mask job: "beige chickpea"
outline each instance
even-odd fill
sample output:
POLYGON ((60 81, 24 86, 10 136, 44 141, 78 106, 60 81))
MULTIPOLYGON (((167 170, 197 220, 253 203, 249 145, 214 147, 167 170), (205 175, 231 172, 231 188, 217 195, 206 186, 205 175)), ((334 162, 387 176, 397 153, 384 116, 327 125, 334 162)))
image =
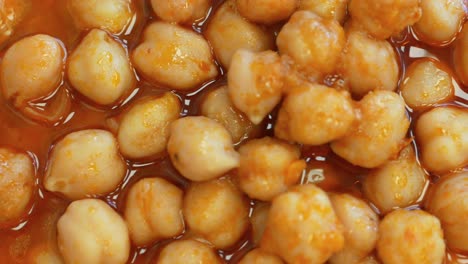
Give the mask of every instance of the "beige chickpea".
POLYGON ((341 91, 318 84, 303 83, 290 90, 281 106, 275 127, 275 136, 282 139, 295 141, 302 144, 313 145, 321 145, 345 136, 350 129, 355 119, 353 103, 350 96, 347 92, 341 91))
POLYGON ((78 28, 83 29, 99 28, 104 29, 113 33, 121 33, 127 26, 131 20, 134 14, 133 8, 131 4, 132 0, 67 0, 68 8, 70 14, 78 28))
POLYGON ((90 129, 70 133, 55 144, 50 155, 49 160, 44 179, 44 186, 49 191, 60 193, 70 199, 79 199, 91 196, 104 195, 114 190, 122 180, 126 173, 126 165, 119 153, 117 141, 113 135, 108 131, 95 129, 90 129))
POLYGON ((31 10, 31 1, 17 0, 6 0, 8 1, 2 0, 4 1, 0 1, 0 44, 4 43, 16 30, 17 24, 21 23, 26 14, 31 10))
POLYGON ((59 249, 64 259, 65 263, 109 263, 122 264, 127 263, 130 251, 130 241, 127 227, 122 217, 103 201, 95 199, 86 199, 77 201, 71 203, 57 222, 57 237, 59 249))
POLYGON ((357 122, 345 137, 331 143, 331 147, 334 152, 352 164, 367 168, 373 168, 381 166, 393 157, 396 157, 399 152, 406 143, 405 137, 409 127, 410 122, 406 113, 404 100, 394 92, 384 91, 375 91, 367 94, 358 104, 358 118, 357 122))
POLYGON ((120 148, 121 153, 126 157, 132 159, 138 159, 152 157, 159 155, 165 151, 169 135, 169 127, 172 122, 178 119, 181 111, 181 104, 179 98, 174 94, 169 92, 160 97, 150 97, 144 98, 133 105, 123 116, 119 126, 117 138, 120 148))
POLYGON ((466 220, 466 216, 468 213, 468 171, 463 171, 455 174, 445 176, 432 187, 427 203, 428 211, 430 212, 440 219, 448 247, 454 250, 464 251, 468 251, 468 223, 466 220))
POLYGON ((457 74, 463 84, 468 85, 468 21, 464 25, 463 29, 456 41, 454 45, 453 59, 454 63, 454 67, 457 74))
POLYGON ((132 57, 136 68, 147 78, 151 81, 178 90, 188 90, 193 89, 205 82, 213 79, 219 74, 208 42, 200 35, 191 30, 182 27, 177 25, 163 22, 154 22, 145 29, 142 42, 136 48, 133 52, 132 57))
POLYGON ((259 246, 262 237, 265 229, 268 216, 270 209, 270 203, 262 203, 260 202, 255 204, 250 220, 252 228, 252 241, 255 246, 259 246))
POLYGON ((240 49, 247 49, 253 51, 262 51, 274 49, 274 37, 273 33, 260 26, 248 21, 238 13, 235 0, 227 0, 217 9, 211 18, 204 33, 207 39, 210 43, 217 58, 223 67, 229 68, 233 54, 240 49))
POLYGON ((183 212, 187 225, 193 233, 202 237, 212 243, 216 248, 221 249, 231 248, 242 236, 248 228, 249 224, 248 216, 249 212, 249 205, 248 201, 232 182, 227 179, 217 179, 198 183, 193 183, 186 192, 183 205, 183 212))
POLYGON ((239 166, 239 154, 234 150, 231 136, 224 126, 212 119, 200 116, 192 116, 179 119, 173 122, 170 127, 170 135, 167 147, 172 163, 179 172, 185 177, 193 181, 203 181, 219 177, 231 170, 239 166))
POLYGON ((349 0, 329 0, 325 1, 319 0, 300 0, 299 10, 307 10, 315 13, 327 19, 333 19, 341 23, 343 23, 347 13, 347 8, 349 0))
POLYGON ((144 246, 160 240, 173 237, 182 233, 184 229, 184 223, 182 215, 182 209, 183 191, 176 186, 161 178, 145 178, 134 184, 130 189, 126 201, 124 213, 124 217, 128 226, 131 239, 134 244, 138 246, 144 246))
POLYGON ((57 248, 51 248, 51 246, 45 246, 41 245, 29 250, 31 256, 31 258, 28 263, 35 264, 65 264, 63 259, 58 249, 58 245, 57 248))
POLYGON ((266 137, 261 139, 254 139, 241 146, 239 150, 240 158, 240 164, 238 170, 238 179, 240 187, 250 198, 266 201, 270 201, 276 196, 287 190, 291 186, 297 183, 302 173, 306 166, 305 161, 300 159, 300 151, 298 147, 270 137, 266 137))
POLYGON ((374 250, 378 236, 378 231, 379 219, 377 215, 366 202, 351 195, 347 194, 331 194, 330 199, 337 217, 344 226, 344 235, 345 241, 343 249, 333 255, 328 261, 332 264, 356 264, 374 250))
POLYGON ((156 264, 220 264, 225 263, 221 259, 216 253, 213 248, 206 244, 195 240, 178 240, 171 243, 164 247, 155 263, 156 264))
POLYGON ((293 14, 288 22, 284 25, 279 33, 276 41, 280 54, 290 56, 296 64, 297 69, 312 77, 320 76, 324 74, 332 73, 336 67, 346 40, 343 28, 336 20, 323 18, 310 11, 298 11, 293 14))
POLYGON ((452 83, 452 76, 446 71, 441 63, 432 59, 421 59, 412 63, 407 70, 405 78, 403 82, 400 86, 400 90, 403 97, 408 105, 413 108, 419 108, 441 103, 442 103, 450 99, 454 94, 454 87, 452 83))
POLYGON ((26 154, 2 147, 0 151, 0 226, 15 224, 16 221, 25 214, 27 210, 36 189, 35 178, 35 168, 32 159, 26 154))
POLYGON ((416 122, 415 131, 417 141, 421 149, 421 158, 423 166, 429 171, 434 172, 445 172, 463 167, 468 164, 468 110, 463 108, 449 107, 437 107, 420 116, 416 122))
POLYGON ((399 209, 385 216, 381 222, 379 228, 379 238, 377 244, 377 248, 378 254, 383 263, 388 264, 415 263, 442 264, 445 256, 445 244, 442 230, 440 222, 437 218, 422 210, 407 211, 402 209, 399 209))
POLYGON ((295 10, 298 7, 300 0, 236 0, 237 7, 240 14, 244 17, 253 22, 265 24, 272 24, 287 19, 295 10))
POLYGON ((284 74, 279 56, 276 52, 270 51, 266 51, 258 53, 246 50, 238 50, 233 54, 227 78, 229 95, 235 107, 247 115, 252 123, 257 124, 261 123, 266 116, 272 111, 281 100, 284 81, 284 74))
POLYGON ((352 0, 349 5, 348 10, 352 18, 357 24, 368 32, 374 37, 381 40, 386 39, 393 35, 400 33, 405 27, 412 25, 421 19, 422 11, 420 5, 420 0, 352 0))
POLYGON ((247 253, 239 262, 239 264, 284 264, 284 262, 278 256, 265 252, 260 249, 254 249, 247 253))
POLYGON ((151 5, 154 11, 158 17, 167 22, 183 23, 184 24, 189 23, 193 23, 204 18, 207 14, 211 6, 212 0, 151 0, 151 5))
POLYGON ((261 249, 272 254, 276 254, 289 263, 305 263, 316 264, 323 263, 335 253, 342 249, 344 245, 343 227, 335 214, 330 201, 326 193, 314 185, 303 185, 292 189, 288 192, 280 195, 273 200, 266 224, 266 228, 261 241, 261 249))
POLYGON ((68 67, 67 72, 70 83, 78 92, 97 104, 106 105, 114 104, 120 100, 135 87, 136 79, 128 57, 123 46, 104 31, 97 29, 93 29, 86 35, 68 59, 68 67))

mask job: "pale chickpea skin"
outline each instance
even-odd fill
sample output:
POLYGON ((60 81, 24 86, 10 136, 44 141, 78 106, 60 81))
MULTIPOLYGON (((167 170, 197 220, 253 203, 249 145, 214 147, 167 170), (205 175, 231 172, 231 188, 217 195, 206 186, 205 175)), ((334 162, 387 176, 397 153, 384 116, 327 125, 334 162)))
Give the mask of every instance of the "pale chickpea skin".
POLYGON ((183 191, 179 188, 171 183, 161 178, 146 178, 137 182, 131 187, 126 200, 124 215, 125 220, 128 226, 131 239, 134 244, 138 246, 145 246, 160 240, 173 237, 182 233, 184 229, 184 223, 182 215, 182 209, 183 191))
POLYGON ((279 103, 282 97, 282 93, 284 82, 284 75, 285 73, 281 64, 279 55, 275 52, 271 51, 266 51, 257 53, 246 50, 239 50, 233 55, 227 77, 228 83, 228 89, 229 95, 235 107, 247 115, 251 122, 258 125, 279 103))
POLYGON ((330 194, 330 199, 337 217, 344 226, 344 235, 345 241, 343 249, 332 256, 328 261, 332 264, 356 264, 374 250, 378 236, 378 231, 379 219, 377 215, 366 202, 351 195, 347 194, 330 194))
POLYGON ((137 46, 132 55, 133 61, 138 71, 151 81, 177 90, 188 90, 196 88, 199 85, 213 79, 219 74, 208 42, 200 35, 193 31, 174 24, 163 22, 154 22, 145 29, 142 42, 137 46))
POLYGON ((448 247, 454 250, 468 251, 468 223, 466 220, 466 216, 468 213, 468 171, 463 171, 455 174, 445 176, 431 188, 428 200, 426 201, 428 210, 430 212, 440 219, 448 247))
POLYGON ((404 100, 394 92, 384 91, 375 91, 369 93, 359 102, 357 107, 358 115, 357 124, 354 125, 347 135, 340 139, 331 143, 331 147, 334 152, 352 164, 367 168, 373 168, 381 166, 393 157, 396 157, 407 141, 405 137, 409 127, 410 122, 406 113, 404 100))
POLYGON ((268 31, 263 27, 248 21, 238 13, 235 0, 227 0, 217 9, 211 18, 204 33, 207 39, 210 43, 217 58, 223 67, 229 68, 233 54, 240 49, 247 49, 253 51, 262 51, 274 49, 274 36, 272 31, 268 31))
POLYGON ((169 92, 159 97, 150 97, 144 98, 137 102, 123 115, 119 127, 117 137, 121 153, 126 157, 132 159, 140 159, 161 156, 166 149, 167 142, 169 137, 169 127, 171 123, 179 118, 181 110, 181 104, 179 98, 174 94, 169 92))
POLYGON ((464 25, 463 29, 456 41, 454 45, 453 59, 454 63, 454 67, 457 74, 459 78, 463 84, 468 85, 468 21, 464 25))
POLYGON ((203 181, 213 179, 221 176, 239 165, 239 155, 234 149, 232 140, 230 135, 224 126, 212 119, 201 116, 191 116, 175 120, 170 127, 170 135, 167 147, 168 152, 173 165, 184 177, 193 181, 203 181))
POLYGON ((195 22, 204 18, 207 14, 212 4, 212 0, 151 0, 151 5, 154 11, 158 17, 165 21, 186 24, 195 22))
POLYGON ((427 170, 433 172, 445 172, 463 167, 468 164, 468 109, 452 107, 437 107, 420 116, 416 122, 415 131, 417 141, 421 149, 421 157, 422 163, 427 170))
POLYGON ((287 190, 291 186, 297 183, 306 165, 305 161, 300 159, 300 151, 298 147, 274 138, 267 137, 260 139, 254 139, 239 147, 240 163, 238 170, 238 178, 240 187, 250 198, 265 201, 270 201, 276 196, 287 190))
POLYGON ((352 0, 349 5, 348 10, 353 20, 361 27, 368 32, 374 37, 381 40, 386 39, 393 35, 400 33, 405 27, 412 25, 418 21, 421 17, 422 11, 420 5, 420 0, 352 0))
POLYGON ((239 262, 239 264, 284 264, 284 262, 278 256, 265 252, 260 249, 256 249, 252 250, 245 255, 239 262))
POLYGON ((122 217, 103 201, 96 199, 86 199, 72 202, 57 222, 57 234, 58 246, 65 263, 90 263, 103 264, 108 263, 123 264, 127 262, 130 251, 130 241, 127 227, 122 217))
POLYGON ((133 8, 131 2, 133 0, 67 0, 68 8, 70 14, 78 28, 83 29, 99 28, 104 29, 112 33, 121 33, 127 26, 131 20, 134 14, 133 8))
POLYGON ((317 264, 326 262, 328 258, 343 248, 344 244, 343 227, 339 221, 333 209, 330 201, 326 193, 322 190, 314 185, 305 185, 296 187, 285 193, 277 197, 273 200, 266 224, 266 228, 261 241, 260 247, 267 252, 278 255, 288 263, 304 263, 317 264))
POLYGON ((296 64, 296 68, 312 78, 326 74, 332 73, 336 67, 346 40, 343 28, 336 20, 323 18, 310 11, 298 11, 293 14, 288 22, 284 25, 279 33, 276 41, 280 54, 290 56, 296 64))
POLYGON ((295 10, 298 7, 300 0, 236 0, 237 7, 240 14, 244 17, 253 22, 265 24, 271 24, 287 19, 295 10))
POLYGON ((0 227, 6 225, 10 225, 26 213, 27 210, 36 188, 35 179, 35 168, 32 159, 27 154, 15 151, 11 149, 2 147, 0 151, 0 227))
POLYGON ((325 1, 319 0, 300 0, 299 10, 307 10, 315 13, 327 19, 333 19, 341 23, 343 23, 347 13, 347 7, 349 0, 329 0, 325 1))
POLYGON ((253 210, 250 220, 252 228, 252 241, 255 246, 259 246, 259 244, 263 235, 266 225, 266 223, 270 209, 270 203, 267 203, 257 202, 254 207, 253 210))
POLYGON ((135 87, 136 79, 128 57, 123 46, 104 31, 99 29, 93 29, 85 36, 81 42, 69 57, 67 72, 70 83, 76 90, 90 100, 101 105, 109 105, 114 104, 120 100, 135 87))
POLYGON ((84 197, 103 195, 113 191, 122 180, 126 173, 126 165, 119 153, 117 141, 113 135, 108 131, 95 129, 90 129, 70 133, 56 143, 51 152, 44 179, 44 186, 48 191, 57 192, 72 200, 86 198, 84 197))
POLYGON ((355 119, 354 108, 349 92, 341 91, 318 84, 306 83, 302 83, 290 89, 281 106, 275 127, 275 136, 282 139, 294 141, 298 143, 309 145, 321 145, 327 143, 345 136, 350 129, 355 119))
POLYGON ((408 210, 399 209, 385 216, 379 226, 379 238, 377 244, 377 248, 378 254, 383 263, 388 264, 415 263, 442 264, 445 256, 445 245, 442 228, 439 220, 434 216, 422 210, 406 211, 408 210))
POLYGON ((246 231, 249 225, 249 221, 248 217, 249 211, 249 204, 246 198, 229 179, 217 179, 198 183, 193 183, 187 190, 184 198, 183 209, 184 217, 189 228, 193 233, 202 237, 210 242, 218 249, 225 249, 234 245, 242 236, 246 231))
POLYGON ((427 58, 414 61, 407 70, 405 78, 400 86, 401 93, 407 105, 413 108, 420 108, 442 103, 452 98, 454 94, 454 87, 452 83, 452 77, 450 74, 441 63, 432 59, 427 58))
POLYGON ((464 4, 464 0, 421 0, 422 15, 420 20, 412 26, 415 32, 421 39, 425 43, 437 45, 450 43, 455 38, 461 27, 463 21, 466 16, 464 4))
POLYGON ((194 240, 178 240, 171 243, 164 247, 156 261, 153 263, 158 264, 220 264, 224 263, 216 253, 214 249, 208 245, 204 243, 194 240))

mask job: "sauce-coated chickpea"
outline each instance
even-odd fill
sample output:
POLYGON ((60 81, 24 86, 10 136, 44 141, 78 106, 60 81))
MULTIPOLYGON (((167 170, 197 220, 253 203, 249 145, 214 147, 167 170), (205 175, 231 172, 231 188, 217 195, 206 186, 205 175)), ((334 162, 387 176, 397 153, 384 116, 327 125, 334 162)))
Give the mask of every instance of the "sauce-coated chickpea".
POLYGON ((463 29, 456 41, 454 45, 453 59, 454 63, 454 67, 458 76, 464 85, 468 85, 468 21, 464 25, 463 29))
POLYGON ((329 0, 325 1, 319 0, 300 0, 299 10, 307 10, 315 13, 325 18, 330 19, 334 19, 339 22, 343 23, 347 13, 347 8, 349 0, 329 0))
POLYGON ((31 1, 19 0, 6 0, 0 1, 0 44, 4 43, 16 30, 17 25, 22 21, 26 14, 30 11, 31 7, 31 1))
POLYGON ((245 255, 239 262, 239 264, 284 264, 284 262, 278 256, 265 252, 260 249, 256 249, 252 250, 245 255))
POLYGON ((158 17, 167 22, 183 23, 184 24, 188 23, 192 23, 202 19, 206 16, 212 4, 212 0, 151 0, 151 5, 154 11, 158 17))
POLYGON ((261 203, 261 202, 255 204, 250 220, 252 228, 252 241, 255 246, 259 246, 262 237, 265 229, 268 216, 270 208, 270 203, 261 203))
POLYGON ((159 256, 155 264, 220 264, 224 263, 216 253, 215 250, 208 245, 204 243, 194 240, 178 240, 171 243, 164 247, 159 256))
POLYGON ((287 19, 295 10, 298 6, 300 0, 236 0, 237 7, 240 14, 244 17, 253 22, 267 24, 271 24, 287 19))

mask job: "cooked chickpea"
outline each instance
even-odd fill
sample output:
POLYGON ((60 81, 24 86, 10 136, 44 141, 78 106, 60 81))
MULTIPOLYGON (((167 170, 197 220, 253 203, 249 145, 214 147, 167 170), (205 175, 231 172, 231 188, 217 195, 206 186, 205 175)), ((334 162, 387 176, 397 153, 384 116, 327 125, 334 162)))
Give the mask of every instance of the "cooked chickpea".
POLYGON ((126 157, 132 159, 138 159, 151 157, 160 154, 165 151, 169 135, 169 127, 172 122, 179 118, 181 110, 181 104, 179 98, 172 93, 169 92, 160 97, 150 97, 142 99, 130 108, 123 116, 119 126, 117 139, 119 144, 121 153, 126 157))
POLYGON ((31 8, 31 2, 22 0, 6 0, 8 1, 2 0, 4 1, 0 1, 0 44, 4 43, 16 30, 18 24, 20 23, 31 8))
POLYGON ((26 213, 27 210, 36 188, 35 179, 35 170, 33 162, 29 156, 23 153, 17 152, 7 148, 0 148, 0 227, 4 225, 8 225, 17 220, 26 213))
POLYGON ((460 168, 468 164, 468 109, 449 107, 437 107, 420 116, 416 123, 415 130, 416 138, 421 149, 421 159, 424 166, 428 171, 435 172, 444 172, 460 168))
POLYGON ((357 263, 360 264, 380 264, 380 263, 377 259, 377 258, 373 256, 369 256, 363 259, 359 262, 357 263))
POLYGON ((32 259, 27 263, 38 264, 64 264, 64 263, 57 246, 57 249, 54 249, 49 246, 40 246, 32 249, 28 249, 33 253, 30 253, 32 259))
POLYGON ((280 54, 287 55, 291 57, 296 64, 297 69, 312 77, 316 77, 325 74, 332 73, 336 67, 345 44, 345 36, 343 28, 336 20, 323 18, 310 11, 298 11, 293 14, 288 22, 284 25, 279 33, 276 41, 280 54))
POLYGON ((260 249, 254 249, 247 253, 239 262, 239 264, 284 264, 284 262, 280 258, 275 255, 265 252, 260 249))
POLYGON ((240 239, 247 229, 249 225, 249 221, 248 217, 249 211, 249 205, 248 201, 232 182, 227 179, 217 179, 200 183, 193 183, 186 192, 183 207, 183 213, 187 224, 191 231, 209 241, 218 249, 225 249, 231 247, 240 239))
POLYGON ((454 95, 454 87, 452 83, 452 76, 442 67, 440 63, 432 59, 421 59, 412 63, 407 70, 405 78, 400 87, 400 90, 403 97, 408 105, 413 108, 419 108, 445 102, 454 95))
POLYGON ((421 210, 408 211, 399 209, 385 216, 381 222, 379 228, 379 238, 377 244, 378 255, 385 264, 417 263, 438 264, 442 264, 445 256, 445 244, 442 230, 439 219, 421 210))
POLYGON ((343 23, 347 13, 347 7, 349 0, 329 0, 325 1, 317 0, 300 0, 299 10, 307 10, 315 13, 327 19, 333 19, 341 23, 343 23))
POLYGON ((240 14, 244 17, 253 22, 267 24, 272 24, 287 19, 295 10, 298 6, 300 0, 236 0, 237 7, 240 14))
POLYGON ((127 262, 130 251, 130 241, 127 227, 122 217, 103 201, 95 199, 85 199, 77 201, 71 203, 57 222, 57 237, 59 249, 66 263, 108 263, 123 264, 127 262))
POLYGON ((464 25, 463 29, 456 41, 454 45, 453 59, 454 63, 454 67, 458 76, 463 84, 468 85, 468 21, 464 25))
POLYGON ((178 90, 190 90, 205 82, 213 79, 218 75, 218 71, 208 43, 202 36, 190 30, 177 25, 163 22, 154 22, 147 27, 144 32, 143 40, 132 53, 133 60, 137 69, 146 77, 152 81, 178 90))
POLYGON ((405 27, 412 25, 421 19, 422 11, 420 5, 420 0, 352 0, 349 5, 348 10, 353 20, 364 29, 377 39, 386 39, 393 35, 400 33, 405 27))
POLYGON ((331 194, 330 199, 335 212, 339 220, 344 225, 344 235, 345 241, 343 249, 333 255, 328 261, 332 264, 356 264, 374 250, 378 236, 378 231, 379 219, 377 215, 366 202, 351 195, 347 194, 331 194))
POLYGON ((126 200, 126 204, 124 212, 124 216, 129 229, 130 236, 134 244, 138 246, 144 246, 159 240, 173 237, 181 234, 184 229, 184 222, 182 216, 182 209, 183 191, 176 186, 161 178, 146 178, 137 182, 131 187, 126 200))
POLYGON ((427 203, 428 211, 430 212, 440 219, 448 247, 454 250, 468 251, 468 223, 466 220, 466 216, 468 213, 468 171, 463 171, 451 175, 445 176, 432 187, 427 203))
POLYGON ((261 123, 266 116, 274 109, 281 99, 284 82, 283 81, 284 74, 279 56, 276 52, 270 51, 266 51, 258 53, 246 50, 238 50, 232 57, 231 64, 229 69, 227 78, 229 95, 235 107, 247 115, 251 122, 255 124, 261 123))
POLYGON ((75 23, 80 29, 84 29, 99 28, 107 30, 113 33, 120 33, 125 29, 131 20, 134 14, 131 2, 133 0, 68 0, 68 6, 69 12, 75 23))
POLYGON ((381 166, 393 157, 395 157, 406 143, 405 137, 410 123, 406 113, 404 100, 394 92, 384 91, 375 91, 367 94, 358 104, 358 117, 357 124, 349 131, 347 135, 340 139, 331 143, 331 147, 334 152, 352 164, 367 168, 373 168, 381 166))
POLYGON ((223 67, 229 68, 233 54, 240 49, 246 49, 256 52, 274 49, 274 37, 273 33, 260 26, 248 21, 238 13, 235 0, 227 0, 218 8, 210 20, 204 33, 207 39, 210 43, 217 58, 223 67))
POLYGON ((348 93, 317 84, 303 83, 291 89, 284 100, 280 109, 275 128, 275 135, 279 138, 287 140, 291 140, 302 144, 313 145, 321 145, 345 136, 350 129, 355 119, 353 103, 348 93))
POLYGON ((259 244, 263 235, 266 225, 266 223, 270 209, 270 204, 268 203, 256 203, 253 209, 253 211, 250 220, 252 228, 252 241, 255 246, 259 246, 259 244))
POLYGON ((170 135, 167 147, 172 163, 177 170, 185 177, 193 181, 203 181, 219 177, 231 170, 239 166, 239 154, 234 150, 231 136, 224 126, 212 119, 200 116, 191 116, 175 120, 170 127, 170 135))
POLYGON ((194 240, 178 240, 171 243, 164 247, 159 256, 155 264, 220 264, 224 263, 216 253, 213 248, 201 242, 194 240))
POLYGON ((104 130, 90 129, 70 133, 56 143, 51 152, 44 180, 44 186, 49 191, 60 193, 70 199, 79 199, 91 196, 104 195, 114 190, 124 177, 126 173, 126 165, 119 153, 118 148, 117 141, 111 133, 104 130))
POLYGON ((116 103, 134 87, 136 81, 134 73, 124 47, 104 31, 97 29, 93 29, 86 35, 78 46, 72 53, 68 61, 68 67, 67 72, 70 83, 80 93, 97 104, 108 105, 116 103))
POLYGON ((270 137, 266 137, 261 139, 254 139, 241 146, 239 150, 240 158, 240 164, 238 170, 238 177, 240 188, 251 198, 266 201, 270 201, 276 196, 285 191, 291 186, 297 183, 302 173, 306 166, 305 161, 300 159, 300 151, 298 147, 270 137))
POLYGON ((184 23, 192 23, 202 19, 206 16, 211 6, 212 0, 151 0, 151 4, 154 11, 158 17, 167 22, 184 23))
POLYGON ((314 185, 303 185, 295 188, 286 193, 280 195, 273 200, 268 217, 264 234, 261 241, 261 249, 272 254, 276 254, 281 257, 288 263, 304 263, 317 264, 326 262, 328 258, 343 248, 344 244, 343 227, 335 214, 330 201, 326 193, 314 185))

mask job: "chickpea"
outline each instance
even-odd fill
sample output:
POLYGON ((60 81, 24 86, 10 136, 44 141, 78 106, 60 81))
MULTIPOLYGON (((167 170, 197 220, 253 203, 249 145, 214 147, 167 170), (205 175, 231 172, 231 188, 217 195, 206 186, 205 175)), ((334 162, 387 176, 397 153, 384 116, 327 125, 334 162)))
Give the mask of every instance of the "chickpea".
POLYGON ((266 225, 265 231, 261 241, 261 249, 272 254, 276 254, 281 257, 288 263, 307 263, 314 264, 323 263, 335 253, 342 249, 344 244, 343 227, 335 214, 330 201, 326 193, 314 185, 303 185, 295 188, 286 193, 280 195, 273 200, 266 225))
POLYGON ((453 58, 455 71, 463 84, 468 85, 468 21, 464 25, 463 29, 455 43, 454 46, 453 58))
POLYGON ((358 263, 360 264, 380 264, 380 263, 375 257, 371 255, 372 256, 369 256, 363 259, 358 263))
POLYGON ((106 105, 114 104, 131 90, 135 85, 136 79, 125 50, 123 46, 115 40, 103 30, 93 29, 86 35, 78 46, 71 55, 68 61, 68 68, 67 72, 70 83, 80 93, 97 104, 106 105))
POLYGON ((343 249, 332 256, 328 261, 332 264, 356 264, 374 250, 378 236, 378 231, 379 219, 377 215, 366 202, 351 195, 347 194, 331 194, 330 199, 337 217, 344 227, 344 233, 345 243, 343 249))
POLYGON ((26 154, 14 151, 12 149, 1 147, 0 152, 0 227, 11 224, 11 223, 16 221, 25 214, 27 210, 36 189, 35 178, 35 168, 33 162, 30 157, 26 154))
POLYGON ((291 140, 302 144, 313 145, 321 145, 340 138, 346 135, 350 129, 355 119, 353 103, 348 93, 317 84, 303 83, 291 89, 284 100, 280 109, 275 128, 275 135, 279 138, 287 140, 291 140))
POLYGON ((412 26, 416 34, 420 37, 423 42, 436 45, 449 43, 454 40, 461 27, 466 15, 464 8, 464 0, 421 0, 422 15, 420 20, 412 26))
POLYGON ((374 37, 381 40, 386 39, 393 35, 400 33, 405 27, 412 25, 421 19, 422 11, 420 5, 420 0, 352 0, 349 5, 348 10, 352 18, 357 24, 368 32, 374 37))
POLYGON ((227 179, 217 179, 198 183, 193 183, 186 192, 183 207, 183 213, 187 224, 191 231, 209 241, 218 249, 225 249, 231 247, 240 239, 247 229, 249 224, 248 216, 249 212, 249 204, 247 200, 243 195, 231 181, 227 179))
POLYGON ((159 240, 173 237, 182 233, 184 229, 184 222, 182 216, 182 207, 183 191, 169 182, 161 178, 146 178, 137 182, 131 187, 126 200, 126 204, 124 212, 124 217, 129 228, 130 236, 134 244, 138 246, 144 246, 159 240))
POLYGON ((407 70, 406 76, 400 88, 401 93, 407 104, 413 108, 419 108, 445 102, 454 95, 454 87, 452 83, 452 77, 442 66, 439 62, 432 59, 421 59, 412 63, 407 70))
POLYGON ((246 254, 239 262, 239 264, 284 264, 284 263, 280 258, 275 255, 265 252, 260 249, 254 249, 246 254))
POLYGON ((164 85, 177 90, 190 90, 205 82, 215 78, 219 74, 208 42, 200 35, 190 30, 177 25, 163 22, 154 22, 147 27, 144 32, 143 40, 133 52, 132 57, 136 67, 141 73, 151 81, 164 85))
POLYGON ((134 14, 131 2, 133 0, 68 0, 68 7, 70 14, 78 28, 83 29, 99 28, 107 30, 113 33, 121 33, 127 26, 131 20, 134 14))
POLYGON ((446 241, 449 247, 454 250, 468 251, 468 223, 466 220, 466 216, 468 213, 468 171, 461 171, 461 172, 445 176, 432 187, 427 203, 428 211, 435 215, 441 221, 446 241))
POLYGON ((247 49, 256 52, 274 49, 274 37, 273 33, 260 26, 248 21, 238 13, 235 0, 226 0, 216 11, 210 20, 204 33, 207 39, 210 43, 217 58, 223 67, 229 68, 233 54, 240 49, 247 49))
POLYGON ((64 263, 57 246, 57 249, 54 249, 49 246, 39 246, 41 247, 36 247, 32 249, 29 250, 33 252, 31 255, 33 256, 29 263, 36 264, 64 264, 64 263))
POLYGON ((229 96, 227 86, 223 86, 208 93, 204 98, 200 107, 202 115, 215 120, 221 124, 227 129, 235 143, 241 142, 242 140, 247 138, 255 132, 258 127, 253 124, 244 114, 234 107, 229 96))
POLYGON ((167 22, 171 22, 187 24, 193 23, 204 18, 207 14, 211 6, 212 0, 151 0, 151 4, 154 11, 158 17, 167 22))
POLYGON ((468 110, 466 109, 451 107, 437 107, 420 116, 416 123, 415 128, 416 138, 421 149, 421 159, 424 166, 428 171, 435 172, 444 172, 460 168, 468 164, 468 110))
POLYGON ((6 0, 8 1, 2 0, 4 1, 0 1, 0 44, 4 43, 15 31, 18 24, 21 23, 26 14, 30 11, 31 7, 31 1, 19 0, 6 0))
POLYGON ((50 155, 49 162, 46 171, 44 181, 45 188, 49 191, 58 192, 70 199, 74 200, 92 196, 104 195, 114 190, 124 177, 126 173, 126 165, 118 151, 117 141, 111 133, 104 130, 90 129, 70 133, 56 143, 50 155))
POLYGON ((279 33, 276 41, 280 54, 287 55, 291 57, 295 62, 298 70, 303 72, 309 76, 315 77, 324 74, 328 74, 333 72, 337 66, 340 55, 345 44, 345 36, 343 28, 336 20, 323 18, 310 11, 298 11, 293 14, 288 22, 284 25, 279 33))
POLYGON ((408 211, 399 209, 385 216, 381 222, 379 228, 379 238, 377 244, 377 250, 381 259, 385 264, 416 263, 442 264, 445 256, 445 244, 442 229, 439 220, 435 217, 424 211, 420 210, 408 211))
POLYGON ((192 116, 179 119, 172 123, 170 129, 170 135, 167 147, 172 163, 179 172, 185 177, 193 181, 203 181, 213 179, 221 176, 239 165, 239 154, 234 150, 231 137, 228 131, 220 124, 214 120, 200 116, 196 117, 192 116))
POLYGON ((169 135, 169 127, 172 122, 178 119, 181 111, 181 104, 179 98, 172 93, 169 92, 160 97, 150 97, 142 99, 134 105, 123 116, 118 131, 117 137, 121 152, 126 157, 132 159, 137 159, 146 158, 158 155, 165 151, 169 135))
POLYGON ((272 24, 288 19, 298 6, 300 1, 301 0, 236 0, 237 7, 240 14, 244 17, 253 22, 265 24, 272 24))
POLYGON ((259 246, 259 244, 263 235, 266 225, 266 223, 270 209, 270 204, 268 203, 256 203, 253 209, 253 211, 250 220, 252 228, 252 241, 255 246, 259 246))
POLYGON ((228 89, 229 95, 235 107, 247 115, 251 122, 255 124, 261 123, 266 116, 272 111, 281 100, 283 87, 284 84, 283 79, 284 74, 278 53, 271 51, 265 51, 260 53, 256 53, 246 50, 238 50, 232 57, 230 68, 228 72, 228 89))
POLYGON ((270 201, 276 196, 285 191, 291 186, 297 183, 302 173, 306 166, 305 161, 300 159, 301 154, 298 147, 270 137, 264 137, 266 138, 250 140, 239 148, 240 158, 240 164, 238 170, 238 176, 240 187, 250 198, 266 201, 270 201))
POLYGON ((396 93, 382 90, 368 93, 358 104, 357 108, 358 112, 358 117, 357 124, 349 131, 347 135, 340 139, 331 143, 331 147, 334 152, 352 164, 367 168, 372 168, 379 167, 398 154, 407 141, 405 137, 409 127, 409 121, 406 113, 404 100, 396 93))
POLYGON ((130 252, 130 241, 127 227, 122 217, 103 201, 95 199, 86 199, 77 201, 71 203, 57 222, 57 237, 59 249, 66 263, 122 263, 126 263, 130 252))
POLYGON ((164 247, 159 256, 155 264, 201 264, 199 263, 208 264, 220 264, 224 263, 216 253, 211 247, 201 242, 194 240, 178 240, 171 243, 164 247))
POLYGON ((343 23, 345 19, 347 12, 347 8, 349 0, 329 0, 325 1, 317 0, 300 0, 299 10, 307 10, 315 13, 326 19, 333 19, 339 22, 339 23, 343 23))

